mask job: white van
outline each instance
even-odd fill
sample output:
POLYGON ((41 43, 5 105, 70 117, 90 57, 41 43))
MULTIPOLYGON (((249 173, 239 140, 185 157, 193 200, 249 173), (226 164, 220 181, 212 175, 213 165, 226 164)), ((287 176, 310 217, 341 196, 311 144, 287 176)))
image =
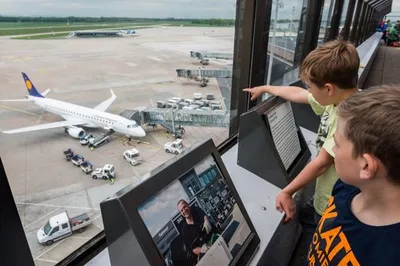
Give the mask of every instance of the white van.
POLYGON ((54 242, 58 240, 62 239, 71 235, 74 231, 83 232, 86 226, 90 225, 92 222, 87 213, 84 213, 78 216, 74 217, 70 219, 66 211, 54 216, 49 219, 46 224, 37 231, 37 239, 40 244, 50 245, 54 242))

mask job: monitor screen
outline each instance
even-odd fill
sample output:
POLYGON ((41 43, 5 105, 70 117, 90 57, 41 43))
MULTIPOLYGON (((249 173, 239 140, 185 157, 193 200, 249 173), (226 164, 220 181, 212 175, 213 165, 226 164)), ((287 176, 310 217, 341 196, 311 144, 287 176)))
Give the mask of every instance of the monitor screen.
POLYGON ((287 171, 300 153, 301 151, 301 147, 296 125, 290 102, 280 100, 279 102, 267 110, 264 114, 269 124, 273 140, 276 148, 284 166, 287 171))
POLYGON ((152 197, 146 200, 138 206, 137 210, 151 236, 153 242, 166 265, 216 265, 220 266, 231 265, 240 254, 252 234, 251 229, 240 209, 234 194, 230 189, 212 154, 204 159, 152 197))

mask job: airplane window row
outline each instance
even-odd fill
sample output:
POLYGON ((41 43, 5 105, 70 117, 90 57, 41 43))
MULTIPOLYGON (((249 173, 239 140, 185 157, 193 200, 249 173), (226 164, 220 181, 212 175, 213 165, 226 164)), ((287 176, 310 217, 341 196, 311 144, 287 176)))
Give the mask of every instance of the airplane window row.
POLYGON ((72 112, 69 110, 57 107, 56 107, 49 105, 45 105, 45 108, 52 109, 53 109, 64 112, 64 113, 68 113, 78 115, 83 117, 88 118, 95 120, 96 120, 107 123, 107 124, 114 125, 115 123, 116 122, 111 122, 107 120, 96 118, 98 117, 92 117, 87 115, 83 115, 79 113, 73 112, 72 112))

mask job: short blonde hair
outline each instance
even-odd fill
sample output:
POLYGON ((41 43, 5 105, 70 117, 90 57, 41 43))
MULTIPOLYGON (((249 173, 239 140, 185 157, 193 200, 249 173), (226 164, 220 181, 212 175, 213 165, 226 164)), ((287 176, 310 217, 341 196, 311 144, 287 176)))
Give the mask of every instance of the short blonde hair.
POLYGON ((338 116, 346 121, 345 136, 354 144, 353 155, 356 158, 366 153, 374 156, 380 160, 388 172, 390 180, 400 185, 400 173, 398 169, 398 165, 400 161, 400 85, 392 85, 388 86, 382 85, 376 87, 372 87, 364 91, 358 92, 340 103, 337 108, 338 116))
POLYGON ((323 44, 308 54, 301 64, 300 71, 300 76, 303 80, 306 77, 313 83, 322 88, 327 82, 333 84, 342 89, 351 89, 357 87, 358 79, 358 71, 360 63, 360 59, 355 46, 349 42, 337 39, 323 44))

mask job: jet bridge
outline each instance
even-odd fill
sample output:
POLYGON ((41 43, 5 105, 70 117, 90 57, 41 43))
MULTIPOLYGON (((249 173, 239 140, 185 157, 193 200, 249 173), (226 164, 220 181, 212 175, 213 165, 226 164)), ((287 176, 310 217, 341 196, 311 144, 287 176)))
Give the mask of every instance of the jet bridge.
POLYGON ((148 108, 150 109, 143 110, 142 113, 143 120, 145 124, 171 124, 174 129, 175 125, 187 126, 208 127, 229 127, 229 121, 230 117, 228 111, 218 110, 209 111, 203 110, 186 110, 174 109, 152 108, 148 108))
POLYGON ((229 60, 233 60, 233 53, 221 53, 202 51, 203 52, 190 51, 190 56, 193 58, 203 59, 205 58, 222 59, 229 60))
POLYGON ((139 111, 133 110, 127 110, 123 111, 120 115, 126 117, 126 118, 135 120, 139 124, 150 124, 171 125, 172 128, 176 128, 177 125, 184 126, 209 127, 229 127, 229 122, 230 116, 229 111, 219 110, 207 111, 209 110, 188 110, 165 108, 150 108, 139 111))
POLYGON ((212 78, 228 78, 232 77, 232 70, 228 69, 221 69, 217 70, 207 69, 176 69, 177 75, 179 77, 184 77, 189 78, 200 77, 205 78, 203 77, 212 78))

